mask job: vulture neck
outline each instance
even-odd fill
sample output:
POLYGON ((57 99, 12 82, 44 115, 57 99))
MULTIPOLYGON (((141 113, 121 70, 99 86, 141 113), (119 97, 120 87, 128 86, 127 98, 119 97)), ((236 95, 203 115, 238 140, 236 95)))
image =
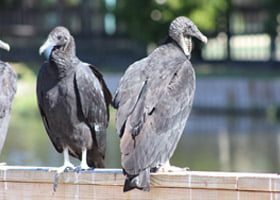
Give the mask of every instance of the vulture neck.
POLYGON ((54 49, 51 54, 49 62, 50 62, 52 69, 56 71, 58 75, 58 78, 61 79, 69 74, 74 71, 75 67, 77 66, 80 61, 76 56, 75 45, 74 39, 71 36, 70 42, 66 45, 62 47, 60 47, 54 48, 54 49))
POLYGON ((163 45, 171 43, 173 44, 182 51, 182 53, 186 56, 189 61, 191 57, 192 44, 192 42, 191 38, 189 38, 182 40, 178 40, 180 41, 175 40, 169 36, 168 37, 163 44, 163 45))

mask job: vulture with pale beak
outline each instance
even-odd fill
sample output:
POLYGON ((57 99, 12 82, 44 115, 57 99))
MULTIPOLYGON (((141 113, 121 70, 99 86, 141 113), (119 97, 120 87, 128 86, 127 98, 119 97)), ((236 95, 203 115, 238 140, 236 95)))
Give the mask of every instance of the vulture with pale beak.
POLYGON ((147 191, 150 191, 150 172, 159 171, 170 171, 187 170, 169 165, 169 161, 175 150, 183 131, 192 107, 195 91, 195 73, 190 61, 192 46, 192 36, 206 43, 208 39, 202 34, 191 20, 185 17, 178 17, 170 24, 169 31, 169 35, 165 43, 156 48, 151 54, 129 66, 119 83, 113 102, 113 106, 117 109, 116 124, 117 131, 121 139, 120 146, 123 171, 126 177, 124 188, 124 192, 136 188, 147 191))
POLYGON ((102 75, 93 65, 83 62, 76 56, 75 42, 73 37, 70 33, 67 28, 59 26, 53 29, 50 33, 46 41, 39 49, 40 54, 45 53, 47 56, 47 61, 42 65, 37 78, 37 98, 39 110, 47 133, 56 150, 60 153, 64 153, 64 165, 56 170, 59 174, 68 168, 75 168, 69 159, 69 154, 76 158, 80 159, 81 163, 78 169, 100 168, 104 168, 104 161, 106 142, 106 131, 109 121, 109 106, 112 97, 106 85, 102 75))

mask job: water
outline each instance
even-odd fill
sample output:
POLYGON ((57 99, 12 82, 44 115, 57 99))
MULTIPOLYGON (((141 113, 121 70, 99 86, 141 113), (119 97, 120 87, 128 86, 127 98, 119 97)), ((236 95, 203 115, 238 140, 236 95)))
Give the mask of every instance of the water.
POLYGON ((180 165, 186 165, 195 170, 233 171, 260 172, 278 172, 280 168, 280 144, 279 123, 269 121, 262 117, 256 118, 248 116, 212 115, 205 115, 193 113, 191 116, 179 145, 172 160, 176 161, 180 165))
MULTIPOLYGON (((263 172, 278 172, 280 168, 280 123, 274 121, 270 121, 262 117, 255 117, 247 115, 223 115, 207 114, 198 112, 194 109, 187 123, 184 133, 174 154, 171 160, 171 164, 183 167, 187 166, 192 170, 221 171, 263 172)), ((37 109, 24 111, 22 107, 15 106, 13 113, 7 138, 4 148, 0 157, 0 162, 5 162, 10 165, 47 166, 59 166, 63 164, 63 156, 57 153, 51 143, 45 131, 39 115, 37 109)), ((114 111, 112 117, 108 131, 107 143, 106 164, 107 168, 120 168, 119 139, 115 131, 114 118, 114 111)), ((122 75, 106 75, 105 77, 110 89, 115 92, 118 80, 122 75)), ((79 160, 71 159, 75 164, 79 164, 79 160)), ((31 94, 34 95, 34 88, 31 88, 31 94)), ((22 98, 19 93, 17 98, 22 98)), ((21 91, 21 85, 18 90, 21 91)))

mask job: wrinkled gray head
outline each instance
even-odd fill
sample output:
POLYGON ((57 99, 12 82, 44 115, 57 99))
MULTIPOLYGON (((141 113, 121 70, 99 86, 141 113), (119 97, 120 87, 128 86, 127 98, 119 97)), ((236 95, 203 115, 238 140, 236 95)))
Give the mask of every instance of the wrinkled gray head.
POLYGON ((43 53, 45 53, 47 58, 48 57, 49 57, 51 52, 54 47, 61 49, 63 51, 65 51, 70 43, 71 43, 72 37, 68 29, 64 27, 60 26, 58 26, 52 30, 48 36, 48 37, 44 44, 40 47, 39 52, 40 56, 43 53))
POLYGON ((169 29, 169 36, 178 43, 179 46, 183 49, 184 53, 188 56, 190 56, 191 51, 192 47, 191 37, 195 37, 205 43, 207 43, 207 37, 202 34, 191 20, 186 17, 180 16, 182 17, 177 17, 176 19, 171 22, 169 29))
POLYGON ((10 50, 10 48, 9 44, 4 42, 1 40, 0 41, 0 48, 4 49, 8 51, 10 50))

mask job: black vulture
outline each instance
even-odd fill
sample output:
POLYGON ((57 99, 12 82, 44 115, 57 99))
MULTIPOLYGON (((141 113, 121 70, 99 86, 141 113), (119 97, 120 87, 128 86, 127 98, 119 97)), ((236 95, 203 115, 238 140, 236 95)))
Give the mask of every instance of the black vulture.
MULTIPOLYGON (((12 103, 16 92, 17 86, 17 75, 13 69, 9 64, 4 62, 0 60, 0 153, 2 149, 3 148, 8 129, 10 119, 12 103)), ((10 46, 6 43, 0 40, 0 48, 2 48, 8 51, 10 50, 10 46)))
POLYGON ((121 79, 118 86, 113 102, 113 106, 117 108, 116 125, 117 131, 121 139, 120 148, 123 171, 126 176, 124 187, 124 191, 128 191, 134 188, 136 188, 146 191, 150 191, 150 172, 159 170, 166 171, 180 170, 181 168, 170 166, 169 161, 174 152, 182 133, 191 110, 194 97, 195 87, 195 73, 190 61, 192 46, 191 38, 195 37, 205 43, 207 42, 207 38, 201 33, 191 20, 185 17, 178 17, 170 24, 169 31, 169 36, 165 42, 157 48, 148 56, 130 65, 121 79))
POLYGON ((39 49, 40 54, 48 52, 48 60, 41 66, 37 79, 37 98, 39 110, 47 133, 56 150, 60 153, 64 153, 64 165, 57 169, 58 174, 69 168, 74 168, 73 164, 69 161, 69 154, 81 160, 81 165, 75 169, 104 168, 104 161, 106 142, 106 129, 108 125, 109 117, 109 105, 112 99, 111 94, 106 85, 102 75, 93 65, 80 61, 76 54, 74 38, 66 27, 58 26, 51 31, 46 41, 39 49))

